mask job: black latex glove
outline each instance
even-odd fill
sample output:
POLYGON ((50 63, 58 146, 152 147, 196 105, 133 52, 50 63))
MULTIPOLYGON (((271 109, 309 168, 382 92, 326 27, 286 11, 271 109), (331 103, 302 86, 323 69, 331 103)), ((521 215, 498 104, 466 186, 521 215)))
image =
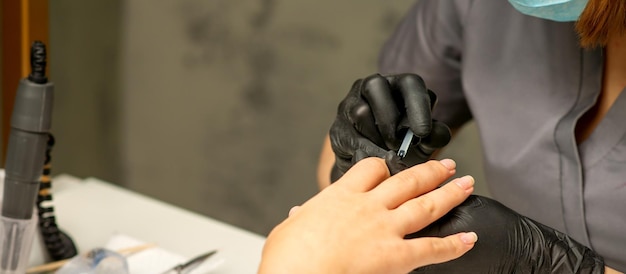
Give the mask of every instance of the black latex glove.
POLYGON ((426 88, 423 80, 418 75, 408 74, 385 76, 375 74, 364 79, 360 79, 355 82, 345 99, 339 104, 337 116, 329 132, 331 145, 336 157, 331 176, 331 182, 335 181, 345 173, 350 167, 363 158, 375 156, 385 159, 392 175, 411 166, 427 161, 436 150, 448 144, 451 137, 449 128, 444 124, 432 119, 431 113, 436 103, 436 95, 426 88), (395 155, 409 127, 413 132, 415 136, 406 156, 402 159, 395 155))
POLYGON ((426 266, 415 270, 411 273, 557 273, 604 273, 604 260, 590 249, 564 234, 521 215, 494 200, 480 196, 472 195, 463 203, 451 211, 442 218, 419 232, 407 236, 407 238, 430 236, 447 236, 458 232, 473 231, 477 233, 478 240, 473 248, 469 252, 457 259, 445 263, 426 266))

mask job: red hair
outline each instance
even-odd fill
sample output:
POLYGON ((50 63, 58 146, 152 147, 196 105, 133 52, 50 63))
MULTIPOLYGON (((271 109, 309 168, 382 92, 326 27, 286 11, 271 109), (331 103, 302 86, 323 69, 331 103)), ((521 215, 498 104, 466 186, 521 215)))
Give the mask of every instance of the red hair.
POLYGON ((620 35, 626 33, 626 0, 589 0, 576 25, 576 29, 579 34, 581 47, 590 48, 600 46, 605 46, 612 35, 620 35))

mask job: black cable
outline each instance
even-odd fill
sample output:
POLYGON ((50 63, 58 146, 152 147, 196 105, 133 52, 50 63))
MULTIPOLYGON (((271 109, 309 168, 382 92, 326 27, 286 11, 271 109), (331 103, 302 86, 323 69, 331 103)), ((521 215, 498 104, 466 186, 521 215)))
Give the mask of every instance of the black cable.
POLYGON ((56 219, 54 213, 54 208, 50 204, 52 201, 52 196, 50 190, 52 182, 51 179, 51 151, 55 141, 53 135, 49 133, 49 138, 47 144, 43 174, 40 181, 40 189, 38 194, 36 203, 38 212, 39 222, 39 226, 43 241, 50 258, 54 261, 66 259, 73 257, 77 255, 77 249, 71 238, 65 233, 59 229, 56 223, 56 219))

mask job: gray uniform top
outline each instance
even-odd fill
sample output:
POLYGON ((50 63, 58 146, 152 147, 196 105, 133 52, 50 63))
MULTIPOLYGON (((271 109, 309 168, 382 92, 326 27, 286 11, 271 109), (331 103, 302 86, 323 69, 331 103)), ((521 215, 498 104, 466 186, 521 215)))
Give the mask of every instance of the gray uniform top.
POLYGON ((573 23, 560 23, 527 16, 517 12, 506 0, 420 0, 408 13, 384 48, 380 60, 381 74, 412 72, 421 75, 427 86, 438 94, 439 101, 433 116, 453 127, 458 127, 472 118, 476 121, 484 150, 485 174, 490 191, 496 199, 522 214, 566 233, 603 256, 607 265, 621 271, 626 271, 626 127, 626 94, 623 92, 589 138, 579 145, 575 142, 574 130, 578 118, 595 103, 601 87, 603 62, 601 50, 584 50, 579 47, 573 23))

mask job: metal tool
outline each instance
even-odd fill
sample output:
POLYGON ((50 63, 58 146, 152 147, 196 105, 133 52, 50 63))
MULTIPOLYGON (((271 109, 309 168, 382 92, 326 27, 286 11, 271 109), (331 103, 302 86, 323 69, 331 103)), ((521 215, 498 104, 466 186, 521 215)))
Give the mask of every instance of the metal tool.
POLYGON ((408 129, 403 140, 399 149, 398 150, 397 154, 400 158, 404 158, 406 155, 413 139, 414 135, 410 128, 408 129))
POLYGON ((214 250, 207 253, 198 256, 182 264, 177 265, 163 273, 161 274, 184 274, 189 273, 203 263, 204 261, 212 256, 217 253, 217 250, 214 250))

